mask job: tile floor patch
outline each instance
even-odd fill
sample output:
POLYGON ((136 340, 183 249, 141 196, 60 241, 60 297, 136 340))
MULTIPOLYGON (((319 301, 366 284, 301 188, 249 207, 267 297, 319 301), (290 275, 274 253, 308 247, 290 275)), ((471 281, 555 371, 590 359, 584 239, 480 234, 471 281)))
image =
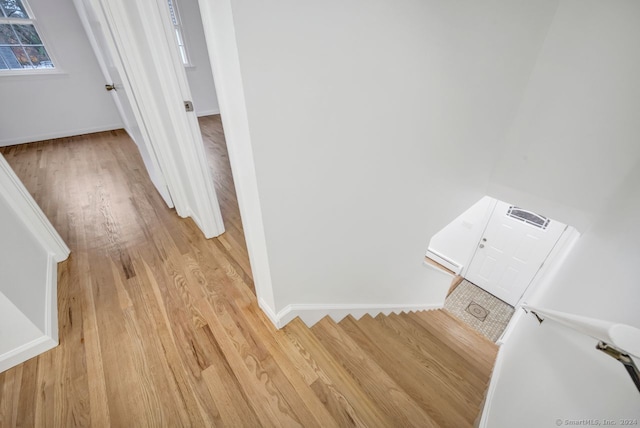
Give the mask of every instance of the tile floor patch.
POLYGON ((444 309, 469 325, 478 331, 493 342, 497 341, 506 327, 514 312, 514 308, 466 280, 463 280, 447 298, 445 301, 444 309))

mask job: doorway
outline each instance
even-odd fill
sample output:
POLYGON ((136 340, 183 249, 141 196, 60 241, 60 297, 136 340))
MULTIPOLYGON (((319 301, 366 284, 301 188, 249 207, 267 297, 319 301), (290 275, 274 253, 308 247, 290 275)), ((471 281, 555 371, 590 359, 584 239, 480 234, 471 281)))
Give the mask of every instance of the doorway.
POLYGON ((138 144, 144 160, 145 152, 151 160, 148 172, 163 198, 167 201, 167 193, 179 216, 192 218, 207 238, 218 236, 225 231, 219 205, 207 163, 201 134, 192 101, 191 90, 175 38, 175 34, 167 1, 159 0, 152 2, 133 2, 94 0, 74 0, 97 57, 101 59, 107 85, 117 92, 119 88, 124 92, 136 117, 128 131, 135 141, 137 136, 135 130, 139 128, 144 144, 138 144), (115 76, 109 66, 110 60, 114 67, 115 76), (169 192, 163 192, 164 182, 169 192), (119 83, 110 79, 120 77, 119 83))
POLYGON ((532 292, 547 272, 543 267, 559 263, 570 247, 567 243, 569 238, 577 235, 576 229, 537 213, 491 197, 485 196, 432 237, 426 256, 458 274, 462 285, 451 290, 445 304, 445 309, 450 308, 457 315, 493 341, 497 340, 507 325, 513 313, 525 296, 532 292))
POLYGON ((238 200, 234 178, 232 173, 228 150, 221 115, 216 114, 199 117, 199 122, 206 154, 225 225, 225 233, 217 237, 214 241, 224 253, 229 263, 233 266, 235 271, 251 289, 255 295, 253 278, 238 200))
POLYGON ((124 71, 122 61, 109 30, 102 23, 95 9, 85 0, 74 0, 75 6, 97 59, 106 82, 105 89, 111 93, 117 109, 125 125, 125 130, 137 146, 150 179, 168 207, 173 208, 174 204, 156 154, 138 108, 138 103, 133 92, 128 79, 123 75, 124 71))

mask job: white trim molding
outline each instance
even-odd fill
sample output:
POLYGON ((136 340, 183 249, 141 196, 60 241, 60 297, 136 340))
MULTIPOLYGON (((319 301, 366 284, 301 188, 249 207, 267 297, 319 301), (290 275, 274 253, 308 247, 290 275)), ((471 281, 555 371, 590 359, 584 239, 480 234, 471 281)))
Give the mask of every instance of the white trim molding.
POLYGON ((49 221, 38 205, 2 155, 0 155, 0 196, 4 197, 9 204, 18 214, 31 233, 37 238, 45 249, 53 258, 56 262, 60 262, 66 259, 71 252, 58 233, 49 221))
POLYGON ((23 135, 18 137, 0 140, 0 147, 2 147, 48 140, 53 139, 75 136, 122 129, 125 125, 122 123, 117 123, 113 124, 94 127, 72 129, 44 134, 29 135, 27 136, 23 135))
POLYGON ((459 275, 462 271, 464 266, 458 262, 451 259, 445 256, 430 248, 426 252, 426 257, 436 262, 459 275))
POLYGON ((7 370, 55 347, 58 345, 58 341, 53 339, 46 335, 44 335, 34 340, 1 355, 0 356, 0 373, 7 370))
POLYGON ((44 334, 57 344, 59 340, 58 315, 57 282, 58 275, 57 268, 57 263, 53 257, 49 257, 47 269, 47 274, 45 287, 45 329, 44 334))
POLYGON ((292 304, 288 305, 276 314, 275 314, 260 301, 260 306, 278 329, 283 327, 298 316, 309 328, 322 319, 327 316, 337 322, 350 315, 357 319, 367 314, 374 317, 381 313, 387 315, 394 313, 410 312, 441 309, 443 305, 431 304, 332 304, 292 304))
POLYGON ((45 325, 44 331, 41 336, 34 339, 0 355, 0 372, 7 370, 55 347, 59 344, 58 327, 57 284, 57 263, 53 256, 49 255, 48 260, 45 289, 45 325))
POLYGON ((267 304, 263 298, 259 297, 258 298, 258 305, 267 316, 273 324, 278 329, 282 327, 279 323, 277 314, 273 311, 271 307, 267 304))
POLYGON ((198 117, 208 116, 212 115, 216 115, 220 114, 220 110, 218 107, 218 109, 198 110, 196 108, 196 113, 198 117))

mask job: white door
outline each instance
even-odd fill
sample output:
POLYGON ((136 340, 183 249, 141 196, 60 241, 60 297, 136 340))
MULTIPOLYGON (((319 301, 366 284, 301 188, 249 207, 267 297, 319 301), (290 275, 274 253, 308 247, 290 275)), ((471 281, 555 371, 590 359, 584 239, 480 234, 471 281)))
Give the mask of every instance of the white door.
POLYGON ((74 0, 76 7, 98 60, 107 84, 115 87, 110 91, 114 98, 115 103, 125 124, 125 129, 138 148, 147 171, 152 182, 165 202, 171 209, 174 205, 163 174, 140 115, 137 109, 137 105, 124 71, 117 49, 109 31, 102 23, 99 17, 100 11, 95 9, 96 6, 85 0, 74 0))
POLYGON ((510 205, 502 201, 498 201, 465 276, 468 280, 514 307, 566 228, 564 224, 510 205))

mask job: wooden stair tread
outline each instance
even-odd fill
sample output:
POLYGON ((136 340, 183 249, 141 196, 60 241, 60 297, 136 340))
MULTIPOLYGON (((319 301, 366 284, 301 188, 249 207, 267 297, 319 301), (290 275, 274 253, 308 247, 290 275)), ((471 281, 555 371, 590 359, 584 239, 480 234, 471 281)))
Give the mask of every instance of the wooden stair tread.
POLYGON ((331 319, 325 318, 312 327, 312 331, 328 351, 335 357, 351 376, 377 404, 386 414, 391 424, 402 426, 439 426, 431 418, 406 392, 402 386, 398 385, 394 379, 377 364, 371 354, 364 351, 337 325, 331 319))
POLYGON ((431 334, 441 337, 452 349, 469 359, 475 360, 483 364, 483 367, 489 368, 493 366, 498 349, 497 345, 455 317, 451 315, 444 310, 436 310, 432 311, 425 311, 408 314, 410 318, 431 334))
POLYGON ((352 319, 344 319, 340 325, 364 351, 404 389, 430 416, 440 426, 470 426, 470 422, 475 416, 475 412, 468 413, 473 406, 467 398, 453 390, 457 385, 450 385, 450 380, 445 378, 440 371, 440 367, 429 366, 433 361, 425 362, 418 359, 379 326, 377 320, 370 318, 356 321, 352 319))
POLYGON ((384 420, 388 424, 392 423, 382 409, 378 407, 377 403, 354 381, 349 373, 342 365, 303 323, 298 319, 288 324, 284 329, 293 342, 299 345, 302 351, 312 362, 318 373, 318 380, 314 386, 314 390, 321 392, 329 407, 339 412, 336 420, 346 422, 348 426, 374 426, 381 425, 384 420))
POLYGON ((477 364, 464 358, 460 355, 443 341, 430 334, 404 314, 399 315, 393 314, 386 318, 376 318, 381 324, 392 331, 396 339, 402 340, 404 344, 425 357, 430 357, 433 353, 437 353, 436 361, 446 361, 446 370, 456 374, 456 379, 462 377, 473 389, 472 396, 477 392, 483 393, 486 387, 486 371, 477 367, 477 364))

